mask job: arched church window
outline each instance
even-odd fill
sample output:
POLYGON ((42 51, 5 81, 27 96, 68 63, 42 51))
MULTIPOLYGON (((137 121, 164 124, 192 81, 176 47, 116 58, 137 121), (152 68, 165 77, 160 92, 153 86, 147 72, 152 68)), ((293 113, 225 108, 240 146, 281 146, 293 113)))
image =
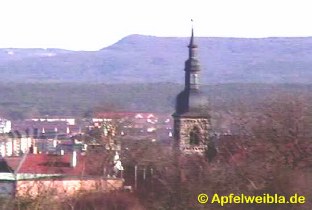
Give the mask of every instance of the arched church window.
POLYGON ((190 132, 190 144, 193 145, 198 145, 200 142, 200 132, 198 128, 199 127, 194 127, 190 132))

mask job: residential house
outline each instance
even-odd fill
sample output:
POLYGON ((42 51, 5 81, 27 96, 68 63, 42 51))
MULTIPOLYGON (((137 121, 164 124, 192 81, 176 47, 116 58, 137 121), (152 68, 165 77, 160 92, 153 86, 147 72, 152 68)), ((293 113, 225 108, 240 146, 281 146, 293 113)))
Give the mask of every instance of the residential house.
POLYGON ((0 187, 2 190, 1 194, 20 196, 33 197, 41 195, 44 193, 49 193, 49 195, 58 197, 67 196, 82 192, 99 190, 102 191, 106 191, 122 189, 124 180, 121 178, 111 176, 95 175, 91 174, 88 165, 90 161, 86 155, 72 151, 74 152, 61 155, 41 154, 34 154, 26 153, 22 158, 18 159, 18 163, 16 163, 16 158, 7 157, 0 160, 0 187))

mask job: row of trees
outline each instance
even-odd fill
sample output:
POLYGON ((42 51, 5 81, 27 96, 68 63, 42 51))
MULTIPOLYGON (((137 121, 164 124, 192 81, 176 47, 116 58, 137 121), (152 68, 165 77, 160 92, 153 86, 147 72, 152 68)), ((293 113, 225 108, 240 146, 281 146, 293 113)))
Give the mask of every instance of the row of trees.
POLYGON ((133 158, 127 165, 136 164, 146 168, 153 168, 154 173, 150 176, 150 180, 143 179, 143 172, 141 172, 137 194, 146 209, 229 209, 233 210, 246 209, 254 210, 273 209, 289 209, 293 210, 302 209, 312 209, 311 195, 310 190, 312 186, 312 146, 311 142, 312 132, 312 110, 309 101, 299 95, 283 94, 265 100, 252 110, 240 106, 235 113, 232 113, 232 122, 239 130, 230 135, 221 135, 215 143, 218 153, 210 162, 206 157, 194 155, 177 157, 166 147, 160 144, 148 142, 136 142, 133 146, 133 153, 126 160, 133 158), (227 195, 231 193, 250 195, 276 194, 287 196, 297 193, 306 197, 306 204, 257 204, 251 205, 247 204, 222 206, 208 204, 202 205, 197 202, 197 195, 201 193, 227 195))
MULTIPOLYGON (((126 185, 138 186, 133 193, 122 192, 102 193, 87 193, 80 197, 69 207, 64 200, 57 202, 58 209, 166 209, 211 209, 215 210, 222 209, 238 210, 242 209, 257 210, 283 209, 290 210, 312 210, 311 192, 312 184, 312 146, 311 142, 312 132, 312 110, 310 98, 299 94, 285 93, 268 97, 256 106, 252 107, 247 106, 243 103, 231 110, 224 110, 226 117, 230 116, 230 123, 236 130, 230 135, 221 135, 215 143, 217 154, 210 161, 204 156, 176 156, 169 146, 147 140, 136 140, 122 139, 122 158, 125 171, 126 185), (230 204, 222 207, 216 204, 209 204, 203 205, 198 203, 197 196, 201 193, 225 195, 231 194, 261 195, 265 193, 289 196, 297 193, 306 197, 306 204, 230 204)), ((102 173, 101 170, 110 158, 99 154, 91 157, 91 161, 99 158, 103 161, 93 161, 93 164, 100 163, 94 173, 102 173)), ((224 120, 220 115, 220 121, 224 120)), ((28 206, 33 203, 29 201, 28 206)))
MULTIPOLYGON (((83 117, 89 117, 94 115, 98 111, 127 111, 150 112, 172 113, 174 110, 175 97, 183 87, 182 85, 169 83, 141 84, 96 84, 74 83, 0 83, 0 98, 2 99, 0 103, 0 116, 12 119, 21 119, 49 115, 83 117)), ((265 98, 273 94, 277 95, 286 92, 303 95, 307 97, 311 98, 312 85, 286 85, 254 84, 224 84, 222 85, 215 85, 203 86, 202 88, 210 99, 213 112, 217 113, 225 111, 233 111, 243 103, 249 109, 255 106, 265 98)))

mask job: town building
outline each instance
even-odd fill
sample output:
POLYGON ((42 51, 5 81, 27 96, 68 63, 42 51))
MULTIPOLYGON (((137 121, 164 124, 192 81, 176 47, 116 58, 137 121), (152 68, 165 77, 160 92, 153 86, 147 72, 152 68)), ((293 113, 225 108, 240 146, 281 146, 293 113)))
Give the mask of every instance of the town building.
POLYGON ((9 133, 11 131, 12 125, 11 121, 6 119, 0 119, 0 133, 9 133))
POLYGON ((47 192, 49 196, 59 197, 70 196, 81 192, 94 191, 106 191, 122 189, 124 181, 122 177, 115 176, 123 169, 118 153, 113 157, 111 157, 111 170, 108 166, 106 171, 111 171, 111 173, 103 172, 103 169, 99 172, 97 167, 101 167, 99 165, 95 165, 93 157, 89 157, 85 154, 77 152, 75 150, 70 153, 56 154, 39 154, 27 153, 20 157, 10 157, 0 158, 0 196, 33 197, 39 196, 47 192), (97 173, 93 173, 96 169, 97 173))
POLYGON ((45 117, 47 118, 37 118, 27 119, 26 121, 42 122, 65 122, 69 125, 75 125, 76 123, 75 119, 73 118, 69 118, 59 117, 51 118, 45 117))
POLYGON ((11 132, 9 133, 0 135, 0 155, 1 157, 10 156, 19 156, 27 152, 29 149, 32 143, 32 138, 24 134, 22 134, 18 132, 11 132))

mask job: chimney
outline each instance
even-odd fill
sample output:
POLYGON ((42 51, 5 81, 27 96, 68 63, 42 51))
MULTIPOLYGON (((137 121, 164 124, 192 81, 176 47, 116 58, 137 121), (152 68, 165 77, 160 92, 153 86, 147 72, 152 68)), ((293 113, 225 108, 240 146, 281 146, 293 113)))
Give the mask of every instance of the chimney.
POLYGON ((56 148, 57 144, 57 140, 55 139, 53 139, 53 147, 56 148))
POLYGON ((72 154, 71 162, 70 166, 71 164, 71 167, 76 167, 77 165, 77 152, 74 150, 72 154))
POLYGON ((38 152, 38 150, 37 146, 33 146, 33 154, 37 154, 38 152))

